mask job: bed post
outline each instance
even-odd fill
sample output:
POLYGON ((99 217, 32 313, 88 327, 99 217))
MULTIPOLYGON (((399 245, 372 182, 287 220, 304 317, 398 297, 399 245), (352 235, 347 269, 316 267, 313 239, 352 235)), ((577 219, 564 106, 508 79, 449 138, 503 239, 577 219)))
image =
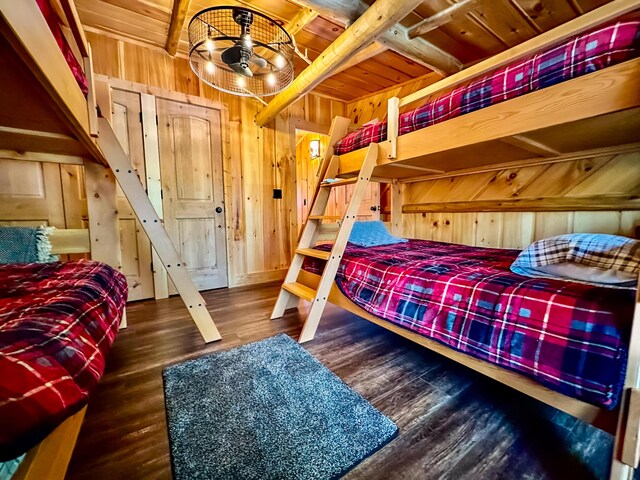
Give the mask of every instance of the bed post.
POLYGON ((397 155, 397 139, 399 132, 399 109, 400 99, 397 97, 392 97, 388 99, 387 130, 387 141, 391 144, 390 153, 388 154, 388 158, 395 159, 397 155))
POLYGON ((390 218, 391 234, 395 236, 403 236, 402 209, 402 185, 395 178, 390 185, 390 218))
MULTIPOLYGON (((640 322, 640 288, 636 293, 636 299, 629 345, 629 350, 624 390, 620 400, 620 409, 614 446, 613 457, 610 475, 610 480, 631 480, 640 458, 640 322)), ((638 280, 640 286, 640 273, 638 280)))
MULTIPOLYGON (((122 268, 120 238, 116 192, 116 181, 112 171, 108 168, 94 161, 87 160, 84 165, 85 187, 86 192, 89 223, 89 229, 91 248, 91 259, 102 262, 120 271, 122 268)), ((121 321, 120 328, 127 328, 126 310, 121 321)))

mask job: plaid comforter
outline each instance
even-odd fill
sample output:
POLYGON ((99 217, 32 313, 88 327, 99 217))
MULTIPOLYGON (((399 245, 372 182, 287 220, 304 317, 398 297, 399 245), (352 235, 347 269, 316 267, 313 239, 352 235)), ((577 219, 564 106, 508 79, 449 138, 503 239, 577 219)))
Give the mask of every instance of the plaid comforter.
MULTIPOLYGON (((635 291, 628 289, 611 289, 559 280, 527 278, 513 273, 508 269, 519 252, 515 250, 492 249, 420 240, 411 240, 407 243, 365 248, 348 244, 336 280, 342 292, 356 304, 370 313, 473 356, 529 376, 555 391, 610 409, 616 406, 623 383, 626 365, 628 336, 633 312, 635 291)), ((304 268, 315 273, 322 273, 322 260, 308 259, 304 268)), ((328 251, 330 245, 316 247, 328 251)))
POLYGON ((65 419, 86 404, 89 393, 102 376, 108 351, 114 340, 127 297, 127 284, 124 276, 107 265, 90 261, 60 263, 0 265, 0 461, 12 459, 32 447, 65 419))
MULTIPOLYGON (((572 38, 556 46, 547 49, 459 86, 452 91, 439 94, 429 100, 422 106, 400 115, 399 124, 399 135, 409 133, 501 102, 609 67, 640 56, 640 20, 628 20, 615 23, 572 38)), ((379 143, 387 139, 387 121, 366 125, 348 135, 337 143, 333 150, 337 156, 365 147, 371 143, 379 143)))

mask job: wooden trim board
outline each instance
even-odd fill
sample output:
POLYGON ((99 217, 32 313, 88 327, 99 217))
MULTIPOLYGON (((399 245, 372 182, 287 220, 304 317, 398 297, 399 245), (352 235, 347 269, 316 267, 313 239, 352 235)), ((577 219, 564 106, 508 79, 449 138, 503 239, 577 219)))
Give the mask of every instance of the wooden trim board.
POLYGON ((55 255, 90 253, 91 251, 91 244, 89 230, 85 229, 55 229, 49 237, 52 247, 51 253, 55 255))
MULTIPOLYGON (((156 101, 154 96, 144 93, 140 93, 140 97, 142 117, 143 141, 147 194, 159 218, 164 219, 162 200, 162 193, 159 151, 156 101)), ((169 296, 167 273, 155 249, 152 247, 152 255, 154 286, 154 299, 163 299, 169 296)))
POLYGON ((564 211, 609 211, 640 210, 640 197, 636 195, 598 195, 597 196, 565 197, 516 198, 500 200, 478 200, 454 202, 440 202, 413 204, 405 204, 402 208, 402 213, 454 212, 505 212, 509 211, 522 212, 532 212, 541 211, 545 212, 564 211))

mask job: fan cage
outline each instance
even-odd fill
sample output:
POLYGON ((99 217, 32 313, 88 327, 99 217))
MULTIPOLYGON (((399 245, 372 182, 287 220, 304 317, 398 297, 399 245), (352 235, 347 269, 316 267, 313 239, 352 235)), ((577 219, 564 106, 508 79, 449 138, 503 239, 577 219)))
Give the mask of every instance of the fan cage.
POLYGON ((189 56, 191 68, 201 80, 219 90, 236 95, 245 96, 263 96, 274 95, 290 84, 294 76, 293 58, 295 49, 291 36, 274 20, 259 12, 241 7, 220 6, 208 8, 197 13, 191 20, 188 27, 189 39, 189 56), (268 65, 264 68, 253 63, 249 64, 254 76, 249 77, 236 73, 222 61, 221 55, 224 50, 242 41, 242 28, 234 19, 234 11, 251 12, 253 16, 250 32, 253 52, 266 60, 268 65), (213 45, 213 52, 207 47, 213 45))

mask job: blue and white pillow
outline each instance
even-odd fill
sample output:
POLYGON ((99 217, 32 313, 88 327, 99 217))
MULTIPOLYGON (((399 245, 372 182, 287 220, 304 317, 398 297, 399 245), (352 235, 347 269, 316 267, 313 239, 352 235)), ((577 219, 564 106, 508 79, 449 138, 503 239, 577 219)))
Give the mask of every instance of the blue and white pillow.
POLYGON ((355 222, 349 238, 349 242, 358 246, 369 247, 381 246, 407 242, 407 239, 399 238, 394 236, 389 233, 384 225, 381 221, 358 221, 355 222))
POLYGON ((582 233, 561 235, 537 241, 522 251, 511 266, 511 271, 524 276, 567 279, 597 285, 631 287, 636 283, 640 269, 640 241, 616 235, 582 233))

